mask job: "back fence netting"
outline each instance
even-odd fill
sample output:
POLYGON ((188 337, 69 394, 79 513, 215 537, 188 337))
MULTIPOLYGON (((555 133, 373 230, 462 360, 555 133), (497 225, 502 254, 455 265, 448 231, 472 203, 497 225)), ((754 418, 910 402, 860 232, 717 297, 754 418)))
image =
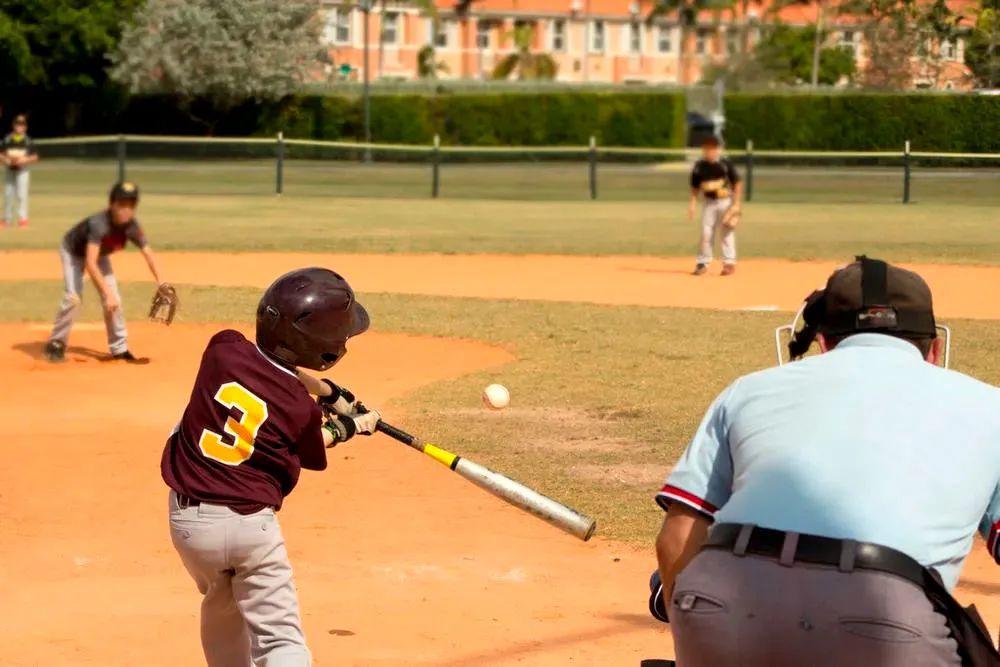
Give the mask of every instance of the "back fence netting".
MULTIPOLYGON (((689 197, 689 172, 698 150, 606 147, 494 147, 416 146, 265 138, 138 137, 132 136, 38 140, 41 157, 34 184, 35 190, 82 194, 105 190, 121 170, 147 193, 169 195, 212 195, 314 197, 491 199, 517 200, 684 201, 689 197)), ((734 150, 729 153, 741 174, 751 203, 899 203, 908 197, 910 202, 1000 205, 1000 155, 862 152, 755 151, 734 150)))

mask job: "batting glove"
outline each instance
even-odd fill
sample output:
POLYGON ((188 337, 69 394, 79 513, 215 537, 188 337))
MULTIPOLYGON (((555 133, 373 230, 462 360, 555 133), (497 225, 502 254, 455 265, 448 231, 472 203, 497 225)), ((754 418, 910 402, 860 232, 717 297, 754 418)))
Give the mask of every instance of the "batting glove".
POLYGON ((320 404, 339 415, 348 416, 352 416, 359 414, 358 405, 360 405, 354 394, 347 389, 339 386, 328 379, 323 378, 319 381, 327 385, 331 393, 327 396, 322 396, 318 398, 320 404))
POLYGON ((648 606, 652 616, 658 620, 665 623, 670 623, 664 598, 664 592, 659 571, 655 570, 651 576, 649 581, 650 595, 648 606))
POLYGON ((373 434, 381 417, 379 411, 373 410, 354 416, 332 414, 324 426, 333 436, 333 443, 331 447, 348 440, 358 434, 367 436, 373 434))

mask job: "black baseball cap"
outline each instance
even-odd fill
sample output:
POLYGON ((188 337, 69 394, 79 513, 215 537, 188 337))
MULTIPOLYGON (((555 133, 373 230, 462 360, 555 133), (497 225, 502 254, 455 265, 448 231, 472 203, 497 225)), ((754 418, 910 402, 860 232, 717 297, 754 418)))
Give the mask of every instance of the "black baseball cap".
POLYGON ((135 183, 128 181, 123 181, 115 183, 110 192, 109 197, 109 201, 131 201, 138 202, 139 198, 139 188, 135 183))
POLYGON ((832 274, 828 280, 824 292, 824 314, 818 328, 821 333, 833 335, 867 332, 893 333, 916 337, 935 338, 937 334, 931 290, 923 278, 914 272, 890 265, 883 261, 860 256, 857 260, 832 274))

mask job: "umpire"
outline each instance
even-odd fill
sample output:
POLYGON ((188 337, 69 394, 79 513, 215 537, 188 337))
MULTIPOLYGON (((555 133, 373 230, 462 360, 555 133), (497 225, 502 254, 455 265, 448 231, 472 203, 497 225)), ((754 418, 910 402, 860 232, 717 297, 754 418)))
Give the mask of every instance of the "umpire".
POLYGON ((929 287, 917 274, 863 257, 837 272, 807 302, 804 327, 788 346, 796 358, 815 340, 822 354, 740 378, 717 397, 656 500, 668 512, 655 545, 667 608, 654 593, 650 609, 671 622, 680 666, 723 665, 998 665, 1000 657, 974 611, 962 609, 951 595, 978 527, 992 555, 1000 563, 1000 390, 936 365, 944 347, 937 335, 929 287))

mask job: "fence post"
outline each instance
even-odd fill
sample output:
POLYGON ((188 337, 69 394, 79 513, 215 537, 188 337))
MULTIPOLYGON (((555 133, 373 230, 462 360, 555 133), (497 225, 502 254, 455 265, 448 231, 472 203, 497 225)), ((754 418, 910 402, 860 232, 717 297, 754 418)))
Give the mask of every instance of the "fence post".
POLYGON ((438 198, 439 194, 439 180, 440 158, 440 136, 436 133, 433 138, 432 161, 432 187, 431 194, 432 198, 438 198))
POLYGON ((910 156, 910 141, 906 139, 904 147, 903 161, 904 171, 903 195, 902 199, 903 205, 910 202, 911 161, 910 156))
POLYGON ((589 143, 589 181, 590 197, 593 201, 597 199, 597 159, 596 140, 595 136, 591 135, 589 143))
POLYGON ((749 138, 746 143, 746 152, 745 156, 746 160, 745 195, 745 201, 749 202, 752 200, 753 188, 753 141, 749 138))
POLYGON ((276 195, 281 195, 283 192, 283 177, 284 155, 284 150, 283 132, 279 131, 277 134, 276 149, 276 195))
POLYGON ((117 147, 118 175, 118 182, 124 182, 126 178, 126 140, 125 135, 121 134, 118 136, 117 147))

